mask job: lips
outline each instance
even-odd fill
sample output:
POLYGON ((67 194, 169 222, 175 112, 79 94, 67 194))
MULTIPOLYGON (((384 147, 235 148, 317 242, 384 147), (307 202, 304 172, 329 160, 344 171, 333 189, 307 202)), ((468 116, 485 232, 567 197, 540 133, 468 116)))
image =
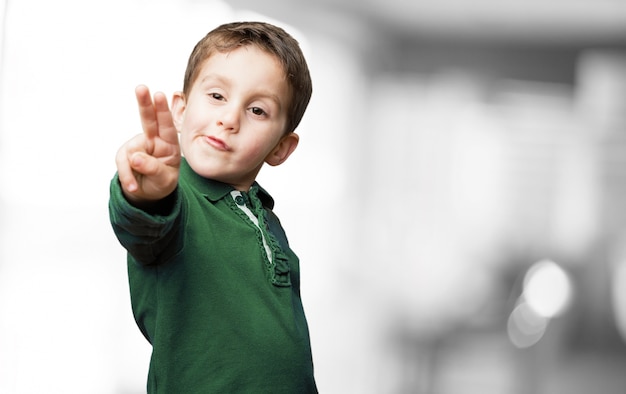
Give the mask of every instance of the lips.
POLYGON ((210 145, 216 149, 222 151, 229 151, 230 149, 228 145, 223 141, 218 138, 210 136, 206 136, 205 139, 209 145, 210 145))

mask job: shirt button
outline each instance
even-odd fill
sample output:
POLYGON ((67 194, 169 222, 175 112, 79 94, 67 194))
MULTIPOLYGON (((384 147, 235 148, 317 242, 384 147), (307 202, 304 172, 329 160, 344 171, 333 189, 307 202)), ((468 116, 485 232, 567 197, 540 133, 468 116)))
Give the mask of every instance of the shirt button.
POLYGON ((245 205, 245 201, 243 197, 244 196, 238 195, 235 198, 235 202, 240 206, 241 206, 245 205))

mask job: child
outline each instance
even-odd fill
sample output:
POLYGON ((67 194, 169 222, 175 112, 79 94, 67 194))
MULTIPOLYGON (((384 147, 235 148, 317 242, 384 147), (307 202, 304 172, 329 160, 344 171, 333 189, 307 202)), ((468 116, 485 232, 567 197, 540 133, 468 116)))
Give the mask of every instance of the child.
POLYGON ((270 24, 245 22, 225 24, 212 31, 198 43, 191 54, 185 75, 183 91, 174 94, 170 111, 165 96, 157 92, 153 102, 147 87, 139 86, 136 91, 143 132, 121 147, 116 157, 117 173, 112 182, 109 206, 111 222, 118 239, 128 252, 128 271, 133 312, 139 328, 153 347, 147 386, 150 393, 316 393, 308 328, 300 297, 299 260, 290 248, 280 222, 272 211, 273 198, 254 180, 265 162, 273 166, 283 164, 298 145, 299 137, 294 133, 307 107, 312 90, 308 67, 297 42, 283 30, 270 24))

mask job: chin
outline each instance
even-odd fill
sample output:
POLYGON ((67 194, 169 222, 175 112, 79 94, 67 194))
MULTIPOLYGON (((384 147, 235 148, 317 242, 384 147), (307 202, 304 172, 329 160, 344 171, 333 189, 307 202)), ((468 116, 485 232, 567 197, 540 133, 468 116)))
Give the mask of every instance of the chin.
POLYGON ((219 172, 214 170, 214 166, 204 160, 199 160, 192 157, 185 157, 187 162, 193 171, 202 177, 214 179, 219 176, 219 172))

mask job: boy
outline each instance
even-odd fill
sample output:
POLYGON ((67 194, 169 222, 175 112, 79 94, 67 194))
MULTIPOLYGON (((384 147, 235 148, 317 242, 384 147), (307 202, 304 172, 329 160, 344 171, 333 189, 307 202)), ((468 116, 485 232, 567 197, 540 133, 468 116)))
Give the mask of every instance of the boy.
POLYGON ((308 68, 297 42, 283 30, 270 24, 246 22, 221 25, 198 42, 189 59, 182 92, 174 93, 171 112, 163 93, 155 93, 153 102, 147 87, 139 86, 136 91, 143 132, 121 147, 116 157, 117 173, 111 184, 110 217, 116 235, 128 252, 128 267, 132 306, 137 324, 153 348, 147 386, 150 393, 316 393, 308 329, 300 298, 299 261, 291 249, 278 219, 272 211, 273 199, 254 181, 264 162, 274 166, 282 164, 296 148, 299 138, 294 132, 308 104, 312 89, 308 68))

